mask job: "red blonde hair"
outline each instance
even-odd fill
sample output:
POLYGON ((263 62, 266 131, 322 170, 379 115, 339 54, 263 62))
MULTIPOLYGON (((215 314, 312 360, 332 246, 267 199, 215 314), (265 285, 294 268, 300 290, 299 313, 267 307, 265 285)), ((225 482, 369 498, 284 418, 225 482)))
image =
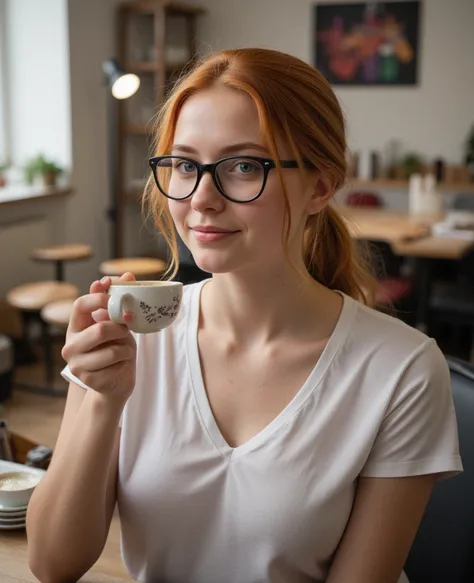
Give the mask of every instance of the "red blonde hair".
MULTIPOLYGON (((329 182, 334 192, 346 181, 346 140, 344 118, 336 96, 323 75, 300 59, 274 50, 244 48, 223 51, 210 55, 191 69, 177 84, 167 99, 158 116, 154 147, 155 155, 169 155, 180 110, 187 99, 198 91, 207 89, 218 83, 249 95, 257 108, 262 134, 274 160, 279 160, 275 136, 281 136, 290 146, 301 168, 303 159, 312 163, 329 182)), ((357 251, 343 219, 333 207, 328 205, 322 212, 308 218, 305 231, 304 258, 308 273, 320 283, 331 289, 339 290, 367 304, 373 305, 374 280, 370 272, 367 260, 357 251)), ((159 192, 151 175, 147 183, 143 203, 148 205, 156 225, 164 237, 171 252, 170 275, 174 276, 179 265, 176 230, 165 198, 159 192)), ((288 236, 290 221, 288 195, 283 186, 281 168, 276 168, 279 172, 286 203, 286 241, 288 236)))

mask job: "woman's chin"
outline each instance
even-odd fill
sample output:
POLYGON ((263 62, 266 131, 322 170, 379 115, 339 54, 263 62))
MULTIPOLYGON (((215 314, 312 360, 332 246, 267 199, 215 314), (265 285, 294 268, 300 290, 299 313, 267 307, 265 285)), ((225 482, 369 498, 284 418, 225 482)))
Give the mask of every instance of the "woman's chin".
POLYGON ((216 274, 227 273, 233 271, 238 267, 235 262, 230 259, 227 260, 215 258, 205 257, 201 257, 194 255, 194 260, 198 268, 208 273, 212 274, 216 274))

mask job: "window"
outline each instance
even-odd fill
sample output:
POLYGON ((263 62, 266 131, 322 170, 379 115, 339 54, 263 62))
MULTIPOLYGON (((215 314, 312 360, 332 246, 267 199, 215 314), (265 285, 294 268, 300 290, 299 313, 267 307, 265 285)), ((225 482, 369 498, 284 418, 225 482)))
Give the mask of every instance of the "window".
POLYGON ((7 92, 5 75, 6 77, 6 57, 5 53, 6 45, 6 4, 5 0, 0 0, 0 166, 9 159, 7 116, 7 92))

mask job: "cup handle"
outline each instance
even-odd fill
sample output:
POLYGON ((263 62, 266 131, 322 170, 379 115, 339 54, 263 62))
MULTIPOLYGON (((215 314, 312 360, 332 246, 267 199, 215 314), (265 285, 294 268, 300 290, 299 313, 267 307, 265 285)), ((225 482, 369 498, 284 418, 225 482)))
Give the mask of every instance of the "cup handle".
POLYGON ((108 309, 109 315, 111 320, 118 323, 126 323, 123 317, 123 308, 124 300, 128 298, 129 294, 125 294, 120 296, 110 296, 108 302, 108 309))

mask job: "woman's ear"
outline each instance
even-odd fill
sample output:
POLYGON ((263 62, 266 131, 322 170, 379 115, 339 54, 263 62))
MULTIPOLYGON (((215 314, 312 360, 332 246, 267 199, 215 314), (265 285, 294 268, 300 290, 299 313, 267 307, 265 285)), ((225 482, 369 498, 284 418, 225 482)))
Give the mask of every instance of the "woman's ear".
POLYGON ((315 215, 325 208, 333 196, 335 190, 329 179, 323 175, 319 175, 316 180, 312 189, 308 202, 307 209, 308 215, 315 215))

